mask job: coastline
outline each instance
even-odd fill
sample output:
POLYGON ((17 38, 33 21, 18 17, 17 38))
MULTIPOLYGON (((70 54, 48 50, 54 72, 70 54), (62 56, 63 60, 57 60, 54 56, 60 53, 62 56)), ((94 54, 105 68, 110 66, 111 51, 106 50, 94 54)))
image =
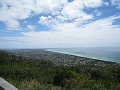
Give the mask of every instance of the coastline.
POLYGON ((28 59, 33 60, 31 59, 40 60, 45 60, 54 62, 57 66, 66 66, 64 65, 69 66, 75 66, 88 65, 95 66, 96 68, 97 64, 99 66, 103 66, 103 67, 107 65, 114 65, 112 66, 116 65, 115 66, 119 64, 120 64, 120 63, 116 62, 101 60, 93 58, 86 57, 78 55, 67 53, 62 52, 58 52, 47 49, 23 49, 19 50, 15 49, 17 50, 7 50, 7 52, 11 52, 13 54, 17 56, 21 56, 25 58, 26 59, 28 59))
POLYGON ((120 64, 120 62, 107 60, 100 59, 92 57, 88 57, 83 55, 75 54, 70 53, 66 52, 58 51, 45 49, 44 51, 49 51, 50 52, 62 54, 75 56, 82 58, 90 59, 93 60, 106 62, 116 63, 120 64))
POLYGON ((69 62, 69 59, 71 62, 71 55, 73 59, 74 57, 74 60, 72 59, 73 62, 77 60, 77 61, 81 61, 82 63, 82 59, 84 63, 84 61, 89 62, 91 61, 98 62, 96 61, 101 62, 115 63, 120 64, 120 62, 113 61, 100 59, 96 58, 88 57, 83 55, 75 54, 70 53, 66 52, 57 51, 48 49, 15 49, 13 50, 4 50, 8 52, 12 52, 12 53, 17 55, 17 56, 21 55, 26 58, 37 59, 38 60, 42 59, 46 59, 49 60, 50 58, 51 61, 55 61, 59 62, 59 60, 62 62, 61 60, 69 62), (53 58, 54 57, 56 58, 53 58), (60 58, 57 58, 58 57, 60 58))

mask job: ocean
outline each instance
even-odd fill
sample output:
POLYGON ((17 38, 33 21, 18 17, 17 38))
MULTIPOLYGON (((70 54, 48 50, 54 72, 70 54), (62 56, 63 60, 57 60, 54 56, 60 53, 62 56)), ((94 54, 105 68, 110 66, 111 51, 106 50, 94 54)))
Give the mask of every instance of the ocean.
POLYGON ((80 47, 78 48, 58 48, 46 49, 49 51, 57 52, 67 54, 79 56, 91 58, 101 60, 109 61, 116 62, 120 62, 120 47, 80 47))

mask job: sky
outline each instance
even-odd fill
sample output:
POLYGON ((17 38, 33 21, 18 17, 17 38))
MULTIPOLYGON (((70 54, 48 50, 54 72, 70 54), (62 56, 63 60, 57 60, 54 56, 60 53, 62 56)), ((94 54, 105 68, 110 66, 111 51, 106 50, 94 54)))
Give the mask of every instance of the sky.
POLYGON ((120 47, 120 0, 0 0, 0 48, 58 48, 83 47, 120 47))

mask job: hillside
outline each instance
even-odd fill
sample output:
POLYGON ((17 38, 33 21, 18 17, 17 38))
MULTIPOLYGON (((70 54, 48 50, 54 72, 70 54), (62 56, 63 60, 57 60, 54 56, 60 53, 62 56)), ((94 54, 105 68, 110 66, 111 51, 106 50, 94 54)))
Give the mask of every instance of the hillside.
POLYGON ((120 90, 120 65, 119 63, 111 62, 96 60, 88 58, 75 56, 71 55, 63 54, 52 52, 41 50, 20 50, 14 51, 10 50, 12 51, 0 51, 0 77, 4 78, 5 79, 9 82, 14 85, 21 90, 120 90))

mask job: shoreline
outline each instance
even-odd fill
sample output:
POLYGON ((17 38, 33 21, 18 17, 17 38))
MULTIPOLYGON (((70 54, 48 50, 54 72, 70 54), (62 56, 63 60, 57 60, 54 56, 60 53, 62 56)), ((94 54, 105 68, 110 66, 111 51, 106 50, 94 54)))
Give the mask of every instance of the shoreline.
POLYGON ((83 64, 83 65, 87 64, 96 65, 94 66, 98 65, 113 64, 111 65, 116 64, 120 64, 119 62, 108 61, 92 58, 86 57, 78 55, 67 53, 54 51, 47 49, 38 49, 40 50, 32 49, 26 49, 22 50, 6 50, 7 52, 11 52, 15 55, 17 56, 21 56, 27 59, 31 59, 42 60, 49 60, 54 62, 59 65, 69 65, 67 66, 71 65, 69 66, 74 65, 79 65, 83 64))
POLYGON ((114 61, 106 60, 95 58, 85 56, 77 54, 67 53, 69 52, 63 52, 50 50, 45 49, 44 51, 47 51, 55 53, 68 55, 76 56, 80 58, 90 59, 93 60, 106 62, 116 63, 119 64, 120 62, 114 61))

